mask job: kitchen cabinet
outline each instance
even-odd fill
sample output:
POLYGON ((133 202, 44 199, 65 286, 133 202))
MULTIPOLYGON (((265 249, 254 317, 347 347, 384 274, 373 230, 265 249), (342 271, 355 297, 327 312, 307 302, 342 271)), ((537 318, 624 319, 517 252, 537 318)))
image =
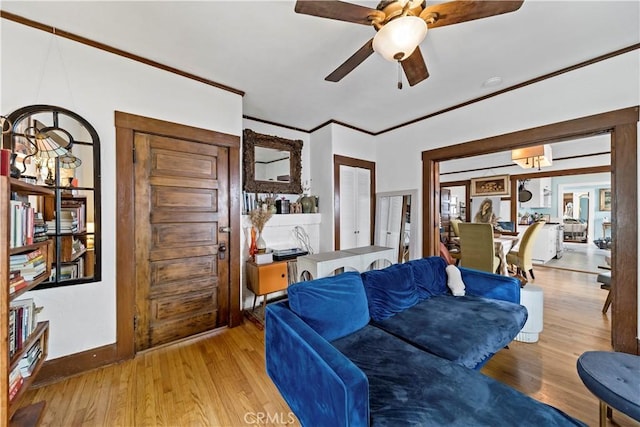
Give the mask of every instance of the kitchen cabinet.
MULTIPOLYGON (((536 236, 533 245, 532 258, 533 262, 541 263, 545 263, 558 256, 559 224, 545 224, 540 230, 536 236)), ((524 231, 529 226, 518 225, 519 236, 521 237, 524 231)))

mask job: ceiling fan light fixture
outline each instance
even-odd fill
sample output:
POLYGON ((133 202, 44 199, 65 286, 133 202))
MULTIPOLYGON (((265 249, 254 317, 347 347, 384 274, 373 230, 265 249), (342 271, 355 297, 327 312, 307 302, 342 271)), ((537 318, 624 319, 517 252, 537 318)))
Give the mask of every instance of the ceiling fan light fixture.
POLYGON ((426 36, 428 28, 426 22, 420 18, 415 16, 403 16, 392 20, 382 27, 375 35, 373 41, 373 50, 389 61, 401 61, 409 57, 426 36))

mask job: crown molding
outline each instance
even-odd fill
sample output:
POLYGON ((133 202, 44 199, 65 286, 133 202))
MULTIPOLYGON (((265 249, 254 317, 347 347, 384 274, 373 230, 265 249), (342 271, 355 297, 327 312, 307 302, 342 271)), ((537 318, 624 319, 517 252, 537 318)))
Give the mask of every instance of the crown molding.
POLYGON ((211 86, 242 96, 244 96, 245 92, 231 87, 187 72, 120 49, 57 28, 46 24, 44 24, 0 9, 0 18, 5 19, 64 38, 110 53, 156 68, 211 86))

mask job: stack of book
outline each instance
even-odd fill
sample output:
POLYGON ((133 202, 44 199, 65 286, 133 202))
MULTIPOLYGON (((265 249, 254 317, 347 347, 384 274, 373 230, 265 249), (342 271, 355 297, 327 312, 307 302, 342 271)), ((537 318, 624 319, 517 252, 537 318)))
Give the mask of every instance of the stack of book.
MULTIPOLYGON (((72 234, 78 232, 78 221, 76 212, 71 210, 67 210, 63 211, 61 209, 60 216, 60 225, 59 234, 72 234)), ((56 223, 55 219, 46 222, 48 229, 47 234, 56 234, 56 223)))
POLYGON ((37 341, 27 352, 19 362, 18 366, 20 370, 20 373, 23 378, 29 377, 33 371, 36 364, 41 357, 43 352, 41 348, 40 341, 37 341))
POLYGON ((10 271, 9 278, 9 294, 13 294, 21 290, 26 287, 27 287, 28 283, 21 274, 19 270, 10 271))
POLYGON ((37 277, 46 271, 47 267, 45 257, 40 248, 26 253, 10 256, 10 271, 18 271, 23 278, 27 281, 32 281, 37 277))
POLYGON ((34 233, 33 242, 35 243, 44 241, 48 239, 47 233, 48 227, 44 220, 41 212, 35 212, 34 217, 34 233))
POLYGON ((12 401, 19 391, 23 384, 24 380, 20 372, 19 366, 17 366, 9 373, 9 400, 12 401))
POLYGON ((11 301, 9 315, 9 356, 11 357, 22 348, 24 344, 30 335, 35 329, 37 324, 36 317, 36 309, 34 301, 31 297, 26 299, 11 301))
POLYGON ((86 231, 86 225, 84 219, 86 216, 85 208, 86 209, 84 202, 79 200, 71 199, 63 199, 61 208, 60 208, 63 218, 72 216, 76 221, 76 227, 78 232, 82 232, 86 231))

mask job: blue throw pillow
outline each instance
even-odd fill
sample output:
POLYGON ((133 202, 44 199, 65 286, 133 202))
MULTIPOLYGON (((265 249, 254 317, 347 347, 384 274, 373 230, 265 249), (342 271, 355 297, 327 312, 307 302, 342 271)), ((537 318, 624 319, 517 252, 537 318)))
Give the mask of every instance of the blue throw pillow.
POLYGON ((409 265, 405 264, 395 264, 391 266, 380 270, 373 270, 362 273, 362 277, 369 304, 369 311, 372 318, 377 321, 381 321, 394 315, 395 314, 411 307, 419 302, 418 295, 414 281, 413 271, 409 265))
POLYGON ((364 327, 370 321, 367 299, 360 274, 356 272, 348 272, 338 275, 294 284, 288 287, 289 307, 312 328, 326 340, 331 341, 344 337, 364 327))
POLYGON ((431 257, 423 258, 410 261, 406 263, 412 267, 415 282, 420 300, 426 299, 432 296, 446 294, 448 291, 446 269, 446 262, 440 257, 433 256, 431 257))

